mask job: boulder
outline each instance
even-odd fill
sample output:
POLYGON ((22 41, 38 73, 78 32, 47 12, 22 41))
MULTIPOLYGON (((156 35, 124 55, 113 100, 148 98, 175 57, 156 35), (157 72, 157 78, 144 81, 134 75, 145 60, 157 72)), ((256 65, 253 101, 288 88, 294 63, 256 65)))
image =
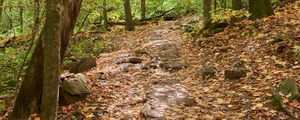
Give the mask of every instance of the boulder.
POLYGON ((174 13, 168 13, 164 15, 163 18, 165 21, 175 20, 181 17, 180 14, 174 13))
POLYGON ((168 71, 172 72, 180 70, 184 68, 187 68, 189 65, 187 62, 178 60, 172 60, 168 61, 165 61, 159 64, 160 67, 168 71))
POLYGON ((165 61, 173 59, 176 59, 180 57, 179 52, 175 45, 170 42, 166 40, 157 40, 147 43, 144 47, 144 48, 148 55, 151 57, 161 61, 165 61))
POLYGON ((71 104, 80 100, 83 100, 87 94, 91 93, 91 89, 90 88, 87 84, 87 82, 88 78, 84 75, 80 73, 76 74, 72 74, 65 76, 64 75, 61 79, 62 81, 60 87, 60 95, 59 102, 60 100, 60 105, 67 105, 71 104))
POLYGON ((201 78, 206 79, 210 77, 215 76, 216 71, 214 70, 217 70, 213 67, 206 67, 202 69, 201 69, 198 71, 197 72, 195 76, 198 77, 203 77, 201 78))
POLYGON ((94 57, 90 57, 88 58, 84 58, 79 61, 75 63, 73 63, 73 66, 72 64, 69 72, 72 73, 79 73, 84 72, 91 69, 92 68, 96 67, 96 58, 94 57))
POLYGON ((159 82, 159 84, 157 84, 151 87, 146 94, 146 97, 147 101, 144 105, 141 111, 141 113, 146 120, 150 120, 154 119, 156 120, 165 119, 164 113, 165 113, 168 108, 172 107, 172 105, 176 105, 193 106, 197 104, 196 100, 191 96, 190 96, 188 91, 180 84, 175 81, 171 82, 166 82, 159 82))
POLYGON ((243 69, 241 69, 235 68, 237 69, 225 70, 225 74, 224 72, 225 76, 225 79, 232 80, 238 80, 239 79, 247 76, 247 72, 243 69))

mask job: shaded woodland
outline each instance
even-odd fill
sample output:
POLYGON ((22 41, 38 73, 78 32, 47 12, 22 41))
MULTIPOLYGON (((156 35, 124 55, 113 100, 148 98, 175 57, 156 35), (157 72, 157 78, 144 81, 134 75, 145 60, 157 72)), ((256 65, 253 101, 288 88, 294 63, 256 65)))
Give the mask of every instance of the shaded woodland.
POLYGON ((28 119, 54 120, 59 119, 94 119, 98 120, 117 119, 215 119, 300 119, 299 83, 300 63, 300 0, 191 0, 187 1, 177 0, 102 0, 98 1, 86 0, 24 0, 0 0, 0 109, 1 119, 19 120, 28 119))

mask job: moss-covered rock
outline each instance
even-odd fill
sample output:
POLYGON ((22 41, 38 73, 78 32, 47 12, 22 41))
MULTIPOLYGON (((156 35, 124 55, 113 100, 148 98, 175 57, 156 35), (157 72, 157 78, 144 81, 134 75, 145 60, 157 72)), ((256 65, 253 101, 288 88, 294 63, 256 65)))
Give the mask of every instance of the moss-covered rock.
POLYGON ((287 95, 291 94, 290 99, 298 99, 299 97, 299 88, 296 82, 296 81, 289 79, 285 79, 278 87, 276 90, 276 91, 277 94, 281 93, 285 95, 287 95))
POLYGON ((224 75, 225 73, 225 79, 232 80, 239 80, 239 79, 247 76, 247 73, 244 69, 236 68, 237 69, 225 70, 224 75))

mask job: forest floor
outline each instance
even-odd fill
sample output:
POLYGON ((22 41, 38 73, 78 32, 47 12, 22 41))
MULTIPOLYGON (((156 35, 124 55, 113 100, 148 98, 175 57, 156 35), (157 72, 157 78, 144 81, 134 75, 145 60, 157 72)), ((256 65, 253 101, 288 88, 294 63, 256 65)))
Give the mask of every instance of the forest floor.
MULTIPOLYGON (((287 5, 284 10, 262 20, 254 22, 247 20, 242 21, 235 25, 227 27, 224 31, 210 37, 205 37, 201 36, 195 41, 175 25, 176 21, 159 21, 158 24, 151 24, 137 27, 135 31, 121 33, 109 41, 116 44, 117 50, 107 53, 102 54, 97 57, 97 67, 85 73, 90 79, 88 82, 91 87, 92 93, 88 96, 86 100, 67 106, 59 107, 58 115, 58 119, 88 119, 95 120, 122 119, 124 120, 143 119, 140 112, 145 102, 145 96, 147 91, 160 76, 166 76, 178 79, 185 88, 196 99, 197 105, 188 107, 178 106, 172 107, 172 112, 167 115, 171 119, 227 119, 231 120, 242 119, 270 119, 274 120, 281 119, 287 119, 291 118, 283 112, 277 110, 270 104, 274 91, 284 78, 290 78, 300 82, 300 66, 299 55, 293 53, 293 47, 300 44, 300 8, 298 4, 287 5), (177 46, 182 60, 190 62, 188 67, 175 72, 169 72, 159 68, 153 68, 141 69, 136 65, 128 66, 128 70, 120 70, 120 66, 116 62, 127 56, 136 56, 134 51, 149 42, 149 38, 154 37, 153 32, 161 35, 160 37, 171 42, 177 46), (247 76, 238 80, 226 80, 224 76, 224 71, 231 68, 237 63, 244 63, 247 72, 247 76), (195 76, 196 72, 206 66, 213 66, 216 70, 216 75, 207 79, 195 76), (276 43, 271 42, 280 36, 285 36, 284 41, 276 43), (254 26, 258 23, 258 27, 254 26)), ((294 101, 287 105, 294 115, 300 118, 300 101, 294 101)), ((151 62, 151 58, 147 56, 141 56, 143 63, 151 62)), ((189 18, 181 18, 184 21, 189 18)))

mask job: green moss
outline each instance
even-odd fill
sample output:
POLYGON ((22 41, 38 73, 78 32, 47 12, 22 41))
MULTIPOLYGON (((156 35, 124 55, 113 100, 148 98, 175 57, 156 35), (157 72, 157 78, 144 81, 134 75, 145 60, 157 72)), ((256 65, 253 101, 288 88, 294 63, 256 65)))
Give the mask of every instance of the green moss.
POLYGON ((271 103, 274 108, 278 110, 282 109, 281 102, 281 97, 278 95, 274 95, 272 100, 271 103))
POLYGON ((295 99, 299 98, 299 88, 297 84, 294 80, 286 79, 278 86, 277 90, 276 88, 276 93, 281 93, 285 95, 287 95, 291 94, 290 100, 291 99, 295 99))

